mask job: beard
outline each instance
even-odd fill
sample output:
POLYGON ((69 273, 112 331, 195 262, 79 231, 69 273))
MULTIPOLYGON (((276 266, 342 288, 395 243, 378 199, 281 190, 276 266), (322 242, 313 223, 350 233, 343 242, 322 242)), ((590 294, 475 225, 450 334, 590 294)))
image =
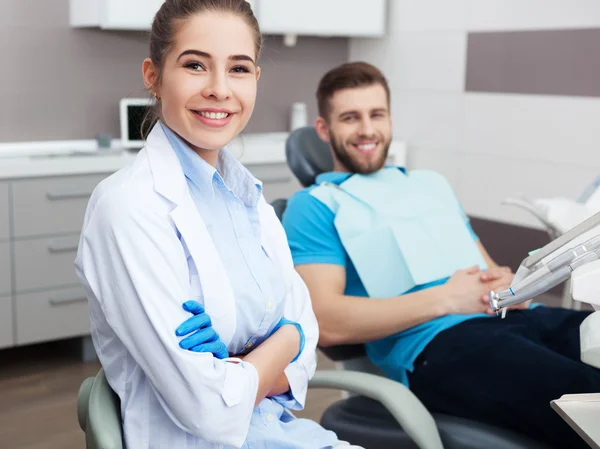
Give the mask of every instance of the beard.
POLYGON ((384 143, 382 139, 378 139, 383 145, 383 150, 376 159, 370 160, 361 160, 360 158, 361 154, 357 152, 354 154, 347 149, 346 145, 340 141, 329 131, 330 140, 330 144, 336 157, 341 164, 352 173, 363 174, 371 174, 383 168, 388 156, 391 139, 384 143))

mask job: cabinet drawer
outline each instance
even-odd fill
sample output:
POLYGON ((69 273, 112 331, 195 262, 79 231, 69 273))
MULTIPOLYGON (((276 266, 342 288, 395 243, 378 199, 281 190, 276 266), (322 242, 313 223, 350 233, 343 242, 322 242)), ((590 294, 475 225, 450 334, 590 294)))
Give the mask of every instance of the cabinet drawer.
POLYGON ((12 302, 12 298, 9 296, 0 296, 0 348, 3 348, 13 346, 14 343, 13 338, 13 323, 12 302))
POLYGON ((16 317, 16 332, 17 344, 21 344, 86 335, 90 333, 90 326, 87 299, 82 287, 65 289, 27 294, 17 295, 15 299, 16 317))
POLYGON ((106 175, 89 175, 84 176, 60 177, 18 181, 13 183, 12 189, 13 201, 14 235, 18 237, 50 234, 74 232, 80 232, 86 207, 90 196, 95 187, 106 175))
POLYGON ((65 237, 48 238, 14 241, 15 253, 15 290, 19 292, 65 286, 79 283, 75 270, 74 265, 79 239, 78 234, 65 237))
POLYGON ((10 245, 8 241, 4 242, 0 242, 0 295, 6 294, 10 294, 12 290, 11 285, 12 280, 11 277, 12 270, 10 256, 10 245))
POLYGON ((7 183, 0 183, 0 240, 9 238, 9 192, 7 183))
POLYGON ((293 174, 285 163, 277 163, 275 164, 267 164, 247 165, 248 170, 263 183, 263 192, 265 199, 269 202, 279 198, 288 198, 294 193, 302 187, 293 174))

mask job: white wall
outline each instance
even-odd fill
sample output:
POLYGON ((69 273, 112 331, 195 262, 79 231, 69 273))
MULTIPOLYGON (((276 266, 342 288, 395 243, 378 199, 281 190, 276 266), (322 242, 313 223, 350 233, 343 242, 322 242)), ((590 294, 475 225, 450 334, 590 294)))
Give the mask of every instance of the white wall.
POLYGON ((472 216, 539 228, 536 221, 525 212, 500 204, 504 198, 520 192, 532 198, 558 196, 577 197, 600 171, 600 99, 588 97, 465 93, 467 36, 469 31, 523 30, 600 27, 600 1, 590 0, 389 0, 388 36, 382 39, 350 39, 350 60, 365 60, 381 68, 391 83, 394 138, 408 143, 408 167, 433 169, 442 173, 450 180, 467 211, 472 216))

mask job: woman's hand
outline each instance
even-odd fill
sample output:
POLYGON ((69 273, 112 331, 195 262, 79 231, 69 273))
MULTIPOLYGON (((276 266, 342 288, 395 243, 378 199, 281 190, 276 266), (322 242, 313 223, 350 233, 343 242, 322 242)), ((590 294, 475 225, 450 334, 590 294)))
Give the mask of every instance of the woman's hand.
POLYGON ((179 342, 179 346, 183 349, 195 352, 208 352, 213 354, 216 358, 223 359, 229 357, 227 348, 220 338, 212 326, 210 318, 206 313, 203 306, 196 301, 191 300, 183 303, 183 309, 195 315, 185 321, 177 328, 175 332, 178 337, 187 336, 179 342))

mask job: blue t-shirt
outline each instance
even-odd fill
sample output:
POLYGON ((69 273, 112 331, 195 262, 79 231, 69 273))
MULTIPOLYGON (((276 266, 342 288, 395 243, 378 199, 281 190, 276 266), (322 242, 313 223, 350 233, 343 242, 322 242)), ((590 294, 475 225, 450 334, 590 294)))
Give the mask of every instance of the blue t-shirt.
MULTIPOLYGON (((340 184, 352 174, 339 172, 329 172, 317 176, 317 184, 298 192, 289 199, 283 218, 283 223, 287 236, 295 265, 312 264, 332 264, 346 267, 346 280, 345 295, 352 296, 369 297, 350 258, 345 250, 334 224, 335 215, 327 206, 309 193, 322 182, 340 184)), ((366 351, 371 361, 389 377, 408 386, 407 372, 413 370, 415 360, 431 340, 440 332, 468 319, 484 317, 489 317, 485 314, 475 314, 471 315, 447 315, 409 329, 381 340, 365 344, 366 351)), ((446 283, 448 278, 417 286, 404 294, 410 293, 446 283)), ((465 213, 465 224, 475 240, 479 240, 471 226, 465 213)))

